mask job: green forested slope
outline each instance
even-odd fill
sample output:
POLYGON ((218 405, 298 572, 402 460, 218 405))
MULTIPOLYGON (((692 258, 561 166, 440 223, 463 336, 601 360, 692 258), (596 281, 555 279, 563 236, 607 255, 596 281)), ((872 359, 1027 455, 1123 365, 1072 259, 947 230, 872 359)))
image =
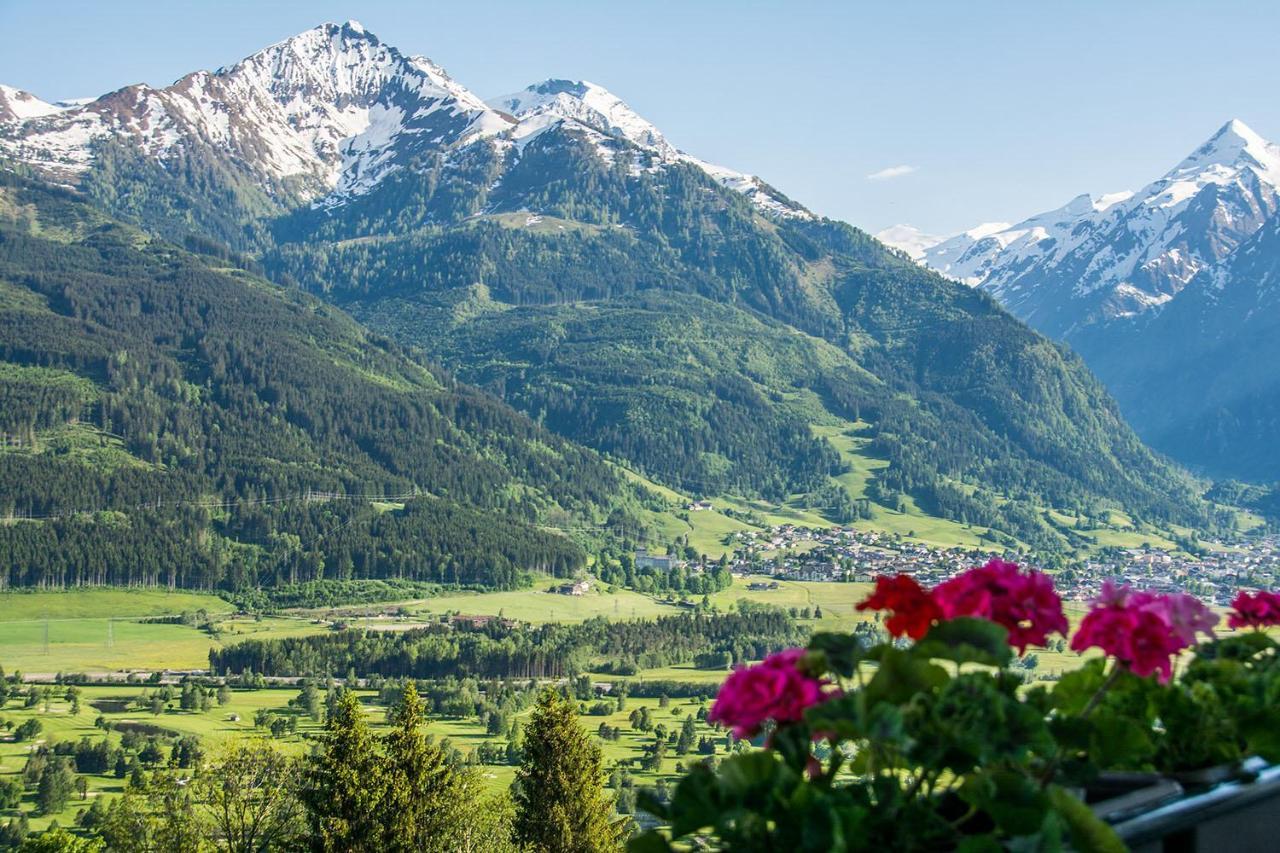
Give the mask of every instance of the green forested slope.
POLYGON ((122 155, 103 159, 82 182, 97 204, 174 238, 196 232, 250 254, 272 280, 319 294, 400 343, 422 347, 465 381, 490 389, 553 431, 614 455, 648 476, 687 492, 778 499, 827 491, 842 466, 837 454, 808 428, 815 423, 863 423, 864 452, 882 463, 865 492, 889 508, 908 495, 927 513, 1002 530, 1041 548, 1061 547, 1065 540, 1043 517, 1045 506, 1093 516, 1112 506, 1140 520, 1208 528, 1217 523, 1189 478, 1141 444, 1079 359, 1018 323, 986 296, 929 273, 848 225, 815 218, 770 216, 690 163, 654 163, 649 154, 613 138, 613 156, 602 159, 593 142, 566 124, 541 133, 520 149, 476 144, 393 174, 369 193, 336 207, 301 207, 284 195, 267 202, 245 188, 237 174, 199 159, 148 166, 122 155))
POLYGON ((838 463, 799 426, 826 418, 868 422, 871 454, 891 463, 876 475, 871 494, 887 506, 908 493, 929 513, 997 527, 1046 548, 1059 541, 1038 514, 1045 505, 1089 512, 1120 505, 1143 519, 1203 526, 1214 523, 1183 474, 1143 446, 1078 358, 1021 325, 986 296, 921 269, 855 229, 825 220, 765 218, 746 200, 692 167, 676 166, 633 174, 620 156, 610 168, 561 129, 540 135, 496 183, 488 170, 479 208, 458 209, 458 171, 447 204, 432 204, 440 186, 408 173, 345 210, 298 213, 280 222, 264 263, 272 275, 327 295, 374 328, 425 347, 468 381, 492 390, 557 431, 621 456, 660 481, 706 495, 724 491, 773 498, 817 488, 838 463))
POLYGON ((195 255, 98 215, 73 196, 0 172, 0 516, 44 519, 0 524, 0 583, 161 583, 195 587, 331 577, 394 577, 511 586, 522 568, 565 573, 583 564, 582 548, 537 523, 549 517, 588 523, 606 516, 625 490, 616 472, 591 453, 560 439, 488 396, 455 382, 313 298, 287 293, 214 257, 195 255), (411 496, 402 509, 321 495, 411 496))

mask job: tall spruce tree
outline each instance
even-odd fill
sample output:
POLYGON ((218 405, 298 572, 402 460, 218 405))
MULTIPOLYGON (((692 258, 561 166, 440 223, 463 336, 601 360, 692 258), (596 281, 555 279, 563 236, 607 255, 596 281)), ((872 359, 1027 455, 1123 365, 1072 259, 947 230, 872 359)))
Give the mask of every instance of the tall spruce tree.
POLYGON ((411 679, 406 685, 399 703, 392 711, 392 729, 383 739, 386 754, 384 783, 386 787, 380 805, 382 816, 381 823, 386 835, 386 851, 451 851, 457 849, 456 836, 463 830, 462 810, 469 791, 464 777, 469 771, 451 764, 443 749, 425 734, 425 707, 411 679))
POLYGON ((542 853, 593 853, 618 850, 621 844, 622 822, 614 818, 612 806, 605 793, 601 750, 578 723, 573 703, 553 690, 547 688, 540 696, 524 738, 524 757, 517 774, 514 798, 516 811, 513 832, 518 847, 542 853))
POLYGON ((308 814, 312 849, 329 853, 358 853, 386 850, 380 805, 386 785, 382 765, 356 693, 344 690, 337 701, 334 714, 326 723, 322 748, 310 759, 305 776, 303 798, 308 814))

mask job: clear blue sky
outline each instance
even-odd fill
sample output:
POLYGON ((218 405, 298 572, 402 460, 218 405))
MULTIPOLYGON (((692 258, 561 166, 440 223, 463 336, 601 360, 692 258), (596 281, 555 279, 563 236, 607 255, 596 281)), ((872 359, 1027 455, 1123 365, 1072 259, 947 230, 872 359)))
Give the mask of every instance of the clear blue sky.
POLYGON ((221 66, 321 21, 354 18, 404 52, 428 55, 482 97, 493 97, 552 76, 588 79, 608 87, 660 127, 675 144, 706 159, 759 175, 817 211, 874 231, 901 221, 943 234, 987 220, 1014 219, 1064 203, 1074 195, 1136 188, 1169 168, 1231 117, 1239 117, 1268 139, 1280 140, 1280 64, 1275 60, 1280 3, 1223 0, 1003 2, 711 2, 436 0, 412 2, 242 2, 0 0, 0 80, 50 100, 99 94, 133 82, 165 85, 188 71, 221 66), (866 176, 901 165, 914 171, 874 181, 866 176))

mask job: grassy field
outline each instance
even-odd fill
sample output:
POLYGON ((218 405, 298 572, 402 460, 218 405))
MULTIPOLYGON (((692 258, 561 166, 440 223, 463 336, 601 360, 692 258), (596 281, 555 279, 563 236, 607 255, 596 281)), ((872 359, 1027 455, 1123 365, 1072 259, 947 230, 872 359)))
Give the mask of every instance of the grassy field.
POLYGON ((597 616, 623 619, 652 617, 680 612, 680 608, 662 603, 644 595, 623 589, 610 593, 597 587, 582 596, 563 595, 546 590, 560 581, 545 581, 531 589, 486 593, 463 593, 413 601, 397 606, 416 616, 457 612, 468 615, 496 615, 531 623, 560 622, 581 622, 597 616))
POLYGON ((60 672, 100 672, 121 670, 198 669, 207 667, 209 648, 254 637, 279 637, 321 632, 326 627, 304 619, 280 617, 233 617, 231 605, 217 596, 198 593, 124 589, 91 588, 66 591, 37 591, 7 592, 0 596, 0 663, 9 673, 18 670, 31 674, 54 674, 60 672), (191 625, 140 621, 151 618, 202 611, 215 619, 216 632, 210 633, 191 625))
MULTIPOLYGON (((233 691, 231 701, 225 706, 215 706, 206 712, 167 711, 158 715, 132 708, 113 709, 126 704, 148 687, 128 685, 83 687, 80 714, 73 715, 60 689, 46 712, 43 704, 30 708, 21 708, 13 699, 3 710, 4 719, 16 726, 31 718, 39 720, 44 729, 33 742, 15 743, 8 734, 0 742, 0 775, 20 774, 27 755, 35 745, 88 738, 93 742, 107 737, 118 746, 119 734, 106 732, 94 724, 99 715, 114 724, 156 726, 171 735, 197 735, 207 750, 216 750, 219 745, 241 738, 265 736, 264 732, 253 728, 254 713, 263 708, 281 714, 293 714, 287 704, 299 691, 280 689, 233 691), (94 705, 105 702, 101 709, 94 705)), ((77 811, 89 805, 76 795, 65 810, 57 814, 33 816, 34 794, 29 791, 21 808, 28 813, 33 829, 43 829, 56 819, 61 826, 72 824, 77 811)), ((120 793, 126 783, 109 772, 104 775, 84 774, 89 786, 88 798, 120 793)), ((306 718, 299 718, 299 734, 273 741, 283 750, 300 755, 306 745, 303 735, 314 732, 319 725, 306 718)), ((370 722, 380 726, 384 715, 370 707, 370 722)), ((17 812, 0 812, 5 820, 17 812)))
POLYGON ((234 608, 227 602, 216 595, 178 591, 120 588, 85 588, 62 591, 6 591, 0 594, 0 622, 40 619, 47 617, 61 619, 78 619, 111 616, 123 618, 169 615, 203 609, 210 614, 231 612, 234 608))

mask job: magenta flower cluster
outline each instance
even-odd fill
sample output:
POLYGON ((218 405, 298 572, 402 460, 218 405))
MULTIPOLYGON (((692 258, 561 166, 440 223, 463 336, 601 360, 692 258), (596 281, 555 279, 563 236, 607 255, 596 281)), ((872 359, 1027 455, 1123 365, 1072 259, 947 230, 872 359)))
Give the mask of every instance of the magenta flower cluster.
POLYGON ((1046 646, 1049 635, 1055 633, 1065 635, 1069 627, 1060 599, 1049 576, 1037 571, 1022 572, 1016 564, 993 558, 985 565, 968 571, 939 585, 933 593, 941 605, 945 619, 967 616, 984 618, 1003 626, 1009 631, 1009 644, 1023 654, 1029 645, 1046 646))
POLYGON ((1232 602, 1233 611, 1229 614, 1228 623, 1232 629, 1249 628, 1260 628, 1280 626, 1280 594, 1267 591, 1259 591, 1252 593, 1245 591, 1240 591, 1232 602))
POLYGON ((1022 571, 1017 564, 994 558, 983 566, 971 569, 941 584, 932 590, 925 590, 913 579, 906 575, 878 578, 873 594, 857 606, 857 610, 885 610, 891 613, 884 625, 892 636, 908 636, 914 639, 921 639, 933 624, 962 616, 988 619, 1008 629, 1010 644, 1023 653, 1029 645, 1045 645, 1050 634, 1067 634, 1068 623, 1050 577, 1038 571, 1022 571))
MULTIPOLYGON (((889 612, 885 625, 892 636, 921 639, 934 624, 964 616, 990 620, 1007 628, 1009 644, 1023 654, 1030 645, 1045 646, 1051 634, 1067 635, 1069 628, 1060 599, 1048 574, 1022 570, 1013 563, 994 559, 928 590, 906 575, 878 578, 874 592, 856 608, 889 612)), ((1097 647, 1140 678, 1155 674, 1162 683, 1170 681, 1175 656, 1195 644, 1200 634, 1211 635, 1219 617, 1197 599, 1187 594, 1158 594, 1107 581, 1070 642, 1076 652, 1097 647)), ((829 681, 809 675, 800 664, 806 650, 795 648, 773 654, 757 665, 738 669, 722 685, 708 719, 731 728, 739 739, 757 735, 768 720, 783 724, 801 721, 806 709, 840 693, 829 681)), ((1280 594, 1260 591, 1238 593, 1228 620, 1232 628, 1280 626, 1280 594)))
POLYGON ((1194 597, 1184 594, 1160 594, 1133 590, 1128 586, 1107 581, 1071 641, 1071 649, 1078 651, 1097 647, 1122 663, 1136 675, 1144 677, 1156 673, 1163 684, 1172 677, 1173 658, 1183 650, 1195 644, 1198 633, 1210 634, 1220 618, 1194 597))
POLYGON ((771 719, 777 723, 798 722, 806 709, 820 702, 829 695, 826 690, 828 681, 806 675, 798 665, 807 650, 795 648, 769 655, 761 664, 739 669, 732 673, 721 687, 707 719, 733 729, 735 737, 746 739, 757 735, 766 721, 771 719))

